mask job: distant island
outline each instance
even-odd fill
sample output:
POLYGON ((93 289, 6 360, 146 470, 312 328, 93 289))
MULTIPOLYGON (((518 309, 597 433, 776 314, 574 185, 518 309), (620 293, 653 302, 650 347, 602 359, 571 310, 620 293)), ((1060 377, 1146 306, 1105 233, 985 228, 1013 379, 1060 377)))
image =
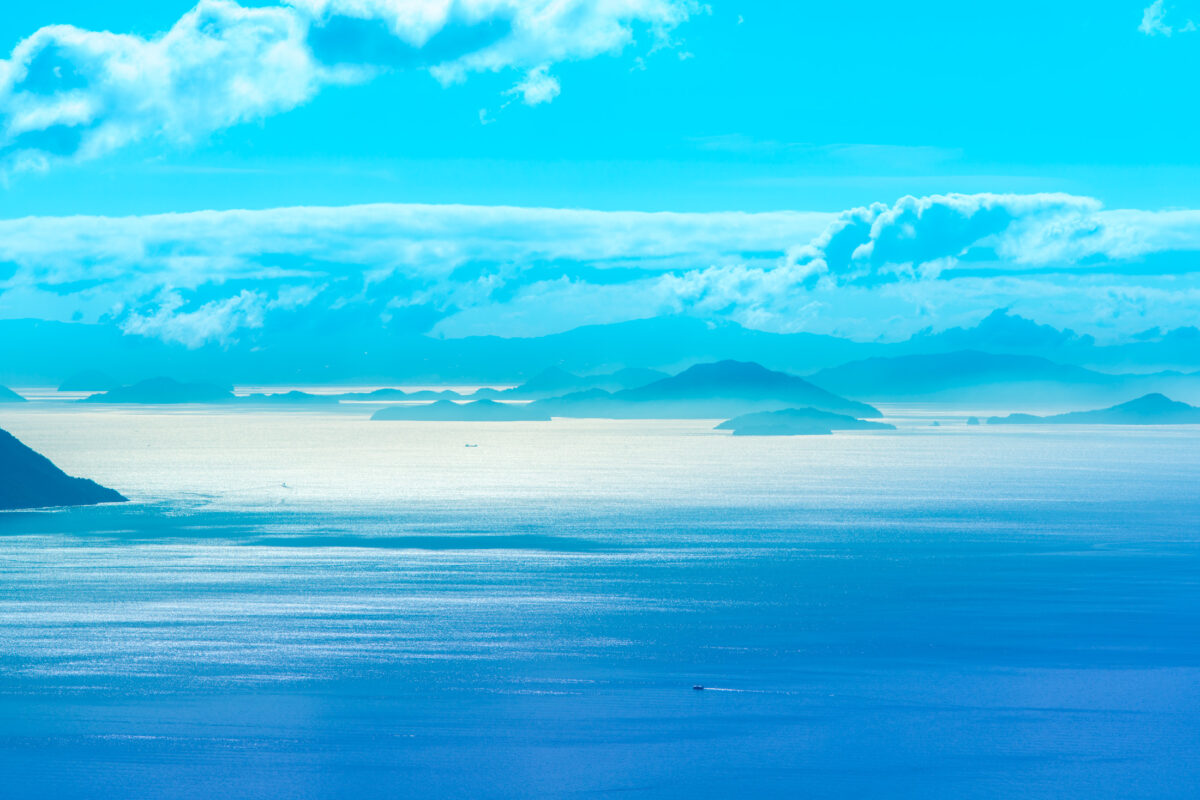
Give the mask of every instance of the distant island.
MULTIPOLYGON (((296 390, 235 395, 231 387, 159 377, 88 395, 80 403, 137 405, 208 404, 265 409, 341 409, 348 413, 379 409, 372 420, 482 421, 533 421, 557 418, 640 419, 734 419, 761 412, 810 409, 863 421, 883 417, 877 408, 824 387, 847 388, 866 396, 947 398, 955 385, 968 394, 983 394, 996 401, 1036 398, 1048 405, 1071 398, 1101 405, 1111 393, 1147 382, 1167 380, 1166 373, 1136 376, 1109 375, 1033 357, 963 351, 955 353, 868 359, 817 372, 821 384, 756 363, 730 360, 696 364, 672 376, 646 369, 626 369, 583 377, 554 367, 512 389, 480 389, 468 395, 451 389, 406 391, 396 388, 321 394, 296 390), (546 397, 564 387, 591 386, 546 397), (621 389, 605 388, 633 384, 621 389)), ((1170 424, 1191 420, 1192 407, 1155 393, 1113 408, 1044 417, 1022 414, 990 418, 989 424, 1052 423, 1170 424)), ((81 386, 103 376, 81 373, 62 386, 81 386)), ((0 386, 0 402, 25 402, 20 396, 0 386)), ((821 432, 822 428, 811 416, 789 422, 821 432)), ((978 425, 982 420, 970 416, 965 424, 978 425)), ((1191 376, 1177 375, 1174 380, 1192 380, 1191 376)))
POLYGON ((104 392, 120 387, 120 383, 104 372, 97 370, 86 370, 72 375, 59 385, 58 392, 104 392))
POLYGON ((520 385, 506 389, 483 387, 467 395, 450 389, 405 391, 397 388, 383 388, 365 392, 353 392, 336 395, 339 400, 363 403, 402 401, 468 400, 528 400, 547 399, 581 391, 602 390, 607 393, 640 386, 669 376, 665 373, 650 369, 628 368, 609 373, 582 376, 571 373, 557 367, 551 367, 539 373, 520 385))
POLYGON ((234 398, 238 403, 248 405, 277 406, 337 406, 340 401, 338 395, 320 395, 294 390, 280 393, 255 393, 242 397, 234 398))
POLYGON ((179 404, 232 402, 235 398, 231 389, 207 383, 184 383, 165 377, 159 377, 87 397, 79 402, 110 404, 179 404))
POLYGON ((1013 414, 1003 417, 992 417, 988 419, 988 425, 1017 424, 1070 424, 1147 425, 1200 424, 1200 408, 1182 402, 1174 401, 1159 393, 1152 393, 1122 404, 1099 410, 1073 412, 1049 416, 1038 416, 1027 414, 1013 414))
POLYGON ((674 376, 661 379, 639 387, 611 393, 599 388, 534 402, 533 406, 552 416, 645 419, 680 418, 720 418, 764 410, 777 410, 802 406, 859 417, 881 417, 881 413, 874 407, 833 394, 799 377, 771 370, 753 362, 722 361, 693 366, 674 376))
POLYGON ((526 404, 503 403, 487 399, 459 404, 450 400, 440 400, 434 403, 391 406, 377 411, 370 419, 380 421, 549 421, 550 416, 535 409, 526 404))
POLYGON ((411 392, 396 388, 382 388, 366 392, 352 392, 336 395, 336 399, 343 401, 366 403, 384 403, 398 401, 408 401, 425 400, 432 401, 442 399, 465 399, 463 395, 453 390, 419 390, 411 392))
POLYGON ((640 387, 668 377, 668 374, 657 370, 641 368, 626 368, 610 373, 582 376, 574 374, 560 368, 552 367, 539 373, 524 383, 511 389, 499 390, 484 388, 475 392, 473 398, 544 399, 582 391, 599 390, 614 392, 640 387))
POLYGON ((121 494, 87 479, 70 477, 46 458, 25 445, 5 430, 0 430, 0 502, 0 510, 11 510, 83 505, 128 501, 121 494))
POLYGON ((22 403, 27 402, 25 398, 4 386, 0 386, 0 403, 22 403))
POLYGON ((825 435, 844 430, 895 430, 894 426, 890 424, 864 420, 807 407, 746 414, 723 422, 716 426, 715 430, 731 430, 734 436, 770 436, 825 435))
POLYGON ((580 377, 552 367, 521 386, 506 390, 482 389, 467 398, 451 391, 406 393, 397 389, 383 389, 372 392, 339 395, 340 399, 362 401, 440 399, 435 403, 395 405, 379 411, 372 418, 378 420, 435 420, 480 421, 548 420, 554 417, 632 419, 718 419, 761 410, 777 410, 798 406, 808 406, 829 412, 864 417, 882 416, 874 407, 835 395, 801 378, 747 362, 727 361, 695 365, 674 376, 645 369, 625 369, 612 373, 580 377), (544 396, 564 387, 591 387, 555 396, 544 396), (541 397, 525 405, 499 400, 541 397), (625 384, 633 386, 613 391, 608 388, 625 384))

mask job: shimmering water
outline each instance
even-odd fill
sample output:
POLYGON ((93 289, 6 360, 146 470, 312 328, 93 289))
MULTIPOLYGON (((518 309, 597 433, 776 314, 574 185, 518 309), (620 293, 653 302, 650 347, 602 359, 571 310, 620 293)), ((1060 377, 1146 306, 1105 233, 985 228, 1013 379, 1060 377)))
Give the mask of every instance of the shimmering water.
POLYGON ((358 414, 95 410, 38 405, 2 412, 0 424, 74 474, 86 474, 131 496, 130 506, 0 515, 0 786, 12 797, 755 797, 1194 797, 1200 786, 1200 429, 971 429, 947 416, 939 429, 902 421, 900 431, 786 439, 731 438, 703 422, 371 423, 358 414))

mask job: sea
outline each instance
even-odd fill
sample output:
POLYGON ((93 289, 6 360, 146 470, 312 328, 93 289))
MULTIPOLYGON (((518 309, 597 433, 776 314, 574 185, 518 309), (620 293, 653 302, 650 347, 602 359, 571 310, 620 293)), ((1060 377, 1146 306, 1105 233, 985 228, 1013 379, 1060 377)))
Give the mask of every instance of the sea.
POLYGON ((59 465, 127 494, 129 504, 0 514, 0 794, 3 798, 1194 798, 1200 795, 1200 427, 967 426, 968 409, 887 408, 898 430, 809 437, 736 437, 712 429, 717 420, 478 423, 369 422, 367 411, 95 407, 48 401, 0 409, 0 425, 59 465))

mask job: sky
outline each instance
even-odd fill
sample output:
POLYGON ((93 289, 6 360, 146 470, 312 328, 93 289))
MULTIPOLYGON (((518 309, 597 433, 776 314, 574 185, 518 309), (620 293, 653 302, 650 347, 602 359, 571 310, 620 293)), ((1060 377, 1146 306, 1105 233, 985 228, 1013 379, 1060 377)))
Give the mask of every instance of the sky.
POLYGON ((733 320, 753 328, 887 339, 971 322, 1002 306, 1044 322, 1118 339, 1150 329, 1193 325, 1200 302, 1200 154, 1194 84, 1200 61, 1200 2, 821 3, 732 0, 293 0, 289 2, 49 0, 8 9, 0 20, 0 314, 113 324, 130 333, 196 345, 245 342, 280 318, 353 309, 390 331, 538 336, 582 324, 677 314, 733 320))

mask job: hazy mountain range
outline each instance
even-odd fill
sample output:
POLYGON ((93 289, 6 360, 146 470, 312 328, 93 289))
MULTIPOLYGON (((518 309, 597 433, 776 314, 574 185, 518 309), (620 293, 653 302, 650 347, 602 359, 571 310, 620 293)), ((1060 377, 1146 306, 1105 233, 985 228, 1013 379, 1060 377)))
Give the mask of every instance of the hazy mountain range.
POLYGON ((951 402, 1020 402, 1035 398, 1044 403, 1065 403, 1122 399, 1152 391, 1169 391, 1191 396, 1200 393, 1200 375, 1169 371, 1154 373, 1109 373, 1074 365, 1055 362, 1039 356, 990 353, 977 350, 965 350, 943 353, 869 358, 818 371, 808 378, 831 391, 876 402, 915 400, 951 402))
MULTIPOLYGON (((579 375, 605 373, 621 383, 621 370, 636 369, 673 373, 697 363, 727 360, 754 361, 772 369, 805 374, 863 359, 971 351, 1042 358, 1060 364, 1108 372, 1200 371, 1200 329, 1189 327, 1169 331, 1151 330, 1119 344, 1098 344, 1092 337, 1044 326, 999 309, 973 327, 920 333, 902 342, 862 342, 811 333, 776 334, 747 329, 732 323, 710 323, 687 317, 668 317, 588 327, 536 338, 470 337, 450 340, 406 333, 391 334, 357 324, 265 330, 243 341, 194 349, 122 332, 114 326, 29 320, 0 320, 0 340, 21 345, 6 348, 0 359, 0 382, 9 385, 57 385, 78 373, 92 372, 92 388, 111 388, 102 383, 110 374, 117 383, 131 383, 159 373, 220 384, 433 383, 520 383, 552 367, 579 375)), ((545 397, 573 387, 556 386, 545 397)))

